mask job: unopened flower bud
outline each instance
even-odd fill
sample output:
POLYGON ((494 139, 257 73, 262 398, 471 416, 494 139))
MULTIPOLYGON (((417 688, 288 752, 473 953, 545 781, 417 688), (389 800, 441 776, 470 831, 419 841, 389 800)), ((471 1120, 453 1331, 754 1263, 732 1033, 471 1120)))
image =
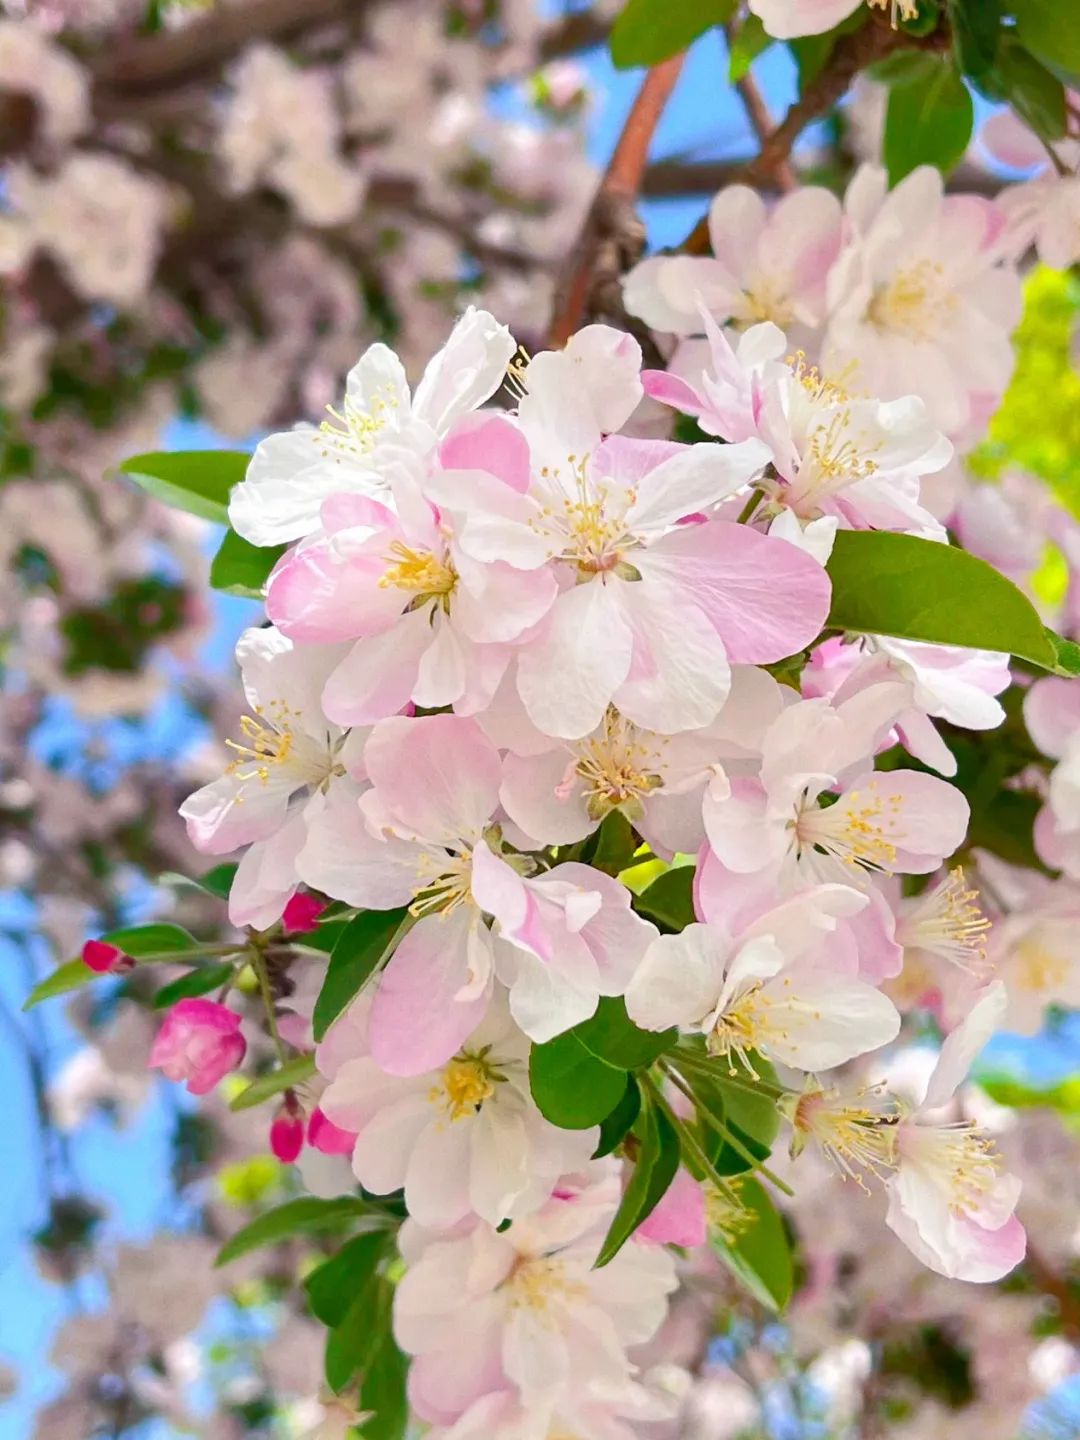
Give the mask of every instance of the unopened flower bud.
POLYGON ((293 1092, 288 1092, 270 1127, 270 1147, 273 1154, 280 1162, 290 1164, 295 1162, 303 1148, 306 1128, 303 1110, 293 1092))
POLYGON ((126 972, 134 968, 135 960, 118 947, 101 940, 91 939, 84 944, 81 954, 82 961, 90 969, 98 974, 126 972))
POLYGON ((308 892, 298 892, 292 896, 285 907, 282 917, 282 923, 286 933, 306 933, 315 929, 320 915, 327 908, 326 903, 308 892))

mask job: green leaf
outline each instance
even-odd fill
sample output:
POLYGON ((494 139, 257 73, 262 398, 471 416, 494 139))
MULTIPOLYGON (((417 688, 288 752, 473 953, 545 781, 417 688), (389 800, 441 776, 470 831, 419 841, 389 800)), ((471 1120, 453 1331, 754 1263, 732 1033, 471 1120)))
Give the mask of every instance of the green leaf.
POLYGON ((1053 646, 1055 653, 1054 673, 1069 678, 1080 676, 1080 644, 1061 636, 1047 627, 1045 634, 1049 642, 1053 646))
POLYGON ((341 1228, 360 1217, 364 1218, 371 1229, 385 1224, 383 1217, 372 1215, 364 1201, 355 1196, 341 1196, 330 1199, 303 1196, 270 1210, 236 1232, 222 1247, 215 1261, 215 1266, 220 1267, 257 1248, 281 1242, 299 1234, 341 1228))
POLYGON ((92 970, 80 959, 75 959, 62 965, 41 981, 32 989, 22 1006, 23 1011, 27 1011, 44 1001, 78 990, 95 979, 100 978, 98 973, 92 970))
POLYGON ((1065 86, 1061 80, 1032 55, 1020 46, 1010 42, 1003 45, 994 72, 982 80, 982 87, 991 97, 1006 102, 1031 129, 1044 140, 1052 142, 1065 136, 1067 120, 1065 86))
POLYGON ((653 921, 666 933, 678 933, 695 920, 693 902, 694 866, 677 866, 662 874, 635 899, 634 908, 639 914, 653 921))
POLYGON ((159 989, 153 997, 153 1008, 159 1010, 169 1007, 183 999, 202 996, 223 986, 233 975, 234 967, 231 963, 223 962, 193 969, 183 976, 159 989))
POLYGON ((191 877, 172 871, 162 872, 158 877, 158 882, 174 888, 191 888, 219 899, 228 899, 232 882, 238 868, 236 862, 225 862, 214 867, 200 877, 191 877))
POLYGON ((244 478, 251 457, 244 452, 208 450, 189 452, 151 453, 134 456, 122 462, 118 468, 153 497, 171 506, 222 524, 228 524, 227 506, 231 489, 244 478))
POLYGON ((393 1292, 391 1285, 384 1277, 373 1271, 361 1280, 359 1290, 354 1292, 346 1313, 327 1337, 324 1366, 327 1383, 335 1393, 339 1393, 352 1383, 358 1372, 370 1372, 376 1356, 389 1337, 390 1327, 389 1321, 393 1292))
POLYGON ((896 85, 889 91, 883 149, 890 185, 894 186, 919 165, 932 164, 946 174, 961 159, 970 141, 974 124, 974 109, 970 92, 949 60, 937 60, 926 82, 896 85))
POLYGON ((374 1277, 387 1249, 389 1237, 386 1231, 368 1231, 349 1240, 327 1261, 312 1272, 304 1282, 310 1309, 317 1319, 331 1329, 342 1324, 362 1287, 374 1277))
POLYGON ((653 65, 683 51, 705 31, 730 19, 736 7, 736 0, 629 0, 613 26, 610 42, 612 58, 618 68, 653 65))
POLYGON ((624 1095, 615 1108, 601 1123, 599 1143, 592 1158, 597 1159, 612 1153, 623 1140, 634 1124, 640 1112, 641 1106, 641 1092, 634 1075, 627 1075, 624 1095))
POLYGON ((1066 0, 1015 0, 1016 32, 1021 44, 1054 70, 1064 72, 1069 76, 1080 77, 1080 8, 1066 0))
POLYGON ((774 43, 772 36, 768 35, 760 18, 754 14, 749 14, 734 35, 730 46, 729 65, 729 79, 733 84, 744 78, 749 74, 753 61, 774 43))
POLYGON ((229 593, 259 599, 263 598, 266 582, 277 560, 285 553, 287 546, 256 547, 230 528, 226 533, 211 563, 209 579, 212 588, 229 593))
POLYGON ((529 1068, 531 1093, 540 1111, 552 1123, 565 1129, 586 1129, 599 1124, 613 1111, 623 1098, 626 1086, 626 1071, 609 1064, 590 1052, 572 1030, 531 1048, 529 1068))
POLYGON ((637 838, 629 821, 621 812, 615 811, 606 816, 587 847, 583 858, 587 863, 609 875, 615 876, 632 864, 638 844, 637 838))
POLYGON ((346 924, 333 947, 329 964, 313 1013, 313 1030, 316 1041, 322 1040, 333 1022, 345 1009, 377 968, 390 947, 407 916, 406 909, 389 911, 364 911, 346 924))
POLYGON ((1008 652, 1051 671, 1056 663, 1055 651, 1033 606, 1019 589, 986 562, 958 548, 906 535, 868 531, 839 531, 827 568, 834 588, 828 625, 844 630, 1008 652))
POLYGON ((744 1177, 737 1182, 739 1199, 753 1217, 752 1223, 732 1242, 727 1242, 717 1231, 710 1234, 711 1245, 717 1255, 755 1299, 771 1311, 781 1311, 791 1298, 794 1277, 790 1245, 782 1219, 762 1185, 752 1178, 744 1177))
POLYGON ((679 1037, 676 1029, 656 1032, 641 1030, 628 1017, 622 997, 602 997, 594 1016, 574 1027, 571 1032, 591 1054, 613 1066, 628 1071, 648 1066, 677 1043, 679 1037))
MULTIPOLYGON (((759 1162, 768 1158, 780 1124, 780 1117, 774 1100, 766 1094, 756 1094, 726 1082, 721 1073, 716 1078, 716 1083, 723 1100, 725 1124, 759 1162)), ((714 1168, 722 1175, 739 1175, 751 1168, 750 1163, 731 1142, 723 1141, 713 1157, 714 1168)), ((769 1062, 754 1054, 750 1058, 762 1081, 776 1085, 776 1072, 769 1062)))
POLYGON ((388 1330, 368 1367, 360 1392, 360 1408, 374 1412, 371 1418, 362 1423, 359 1431, 366 1440, 402 1440, 406 1433, 409 1415, 406 1394, 406 1383, 408 1372, 408 1361, 397 1346, 388 1330))
POLYGON ((119 928, 101 936, 103 942, 117 947, 133 958, 145 960, 161 956, 169 958, 196 950, 200 943, 186 930, 176 924, 155 922, 143 925, 119 928))
POLYGON ((954 52, 957 64, 962 72, 978 80, 992 68, 996 59, 1002 32, 999 0, 948 0, 948 8, 952 29, 954 52))
POLYGON ((597 1269, 610 1262, 638 1227, 650 1215, 673 1181, 680 1165, 680 1144, 677 1134, 666 1114, 645 1098, 635 1133, 638 1143, 638 1152, 629 1181, 595 1263, 597 1269))
POLYGON ((295 1056, 276 1069, 256 1078, 230 1102, 230 1110, 237 1111, 252 1108, 286 1089, 296 1087, 315 1073, 315 1056, 309 1053, 295 1056))

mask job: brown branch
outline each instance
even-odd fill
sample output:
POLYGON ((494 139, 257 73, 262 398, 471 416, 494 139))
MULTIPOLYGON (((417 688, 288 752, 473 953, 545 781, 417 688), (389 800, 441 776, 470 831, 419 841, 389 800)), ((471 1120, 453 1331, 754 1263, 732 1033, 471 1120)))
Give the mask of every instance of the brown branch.
MULTIPOLYGON (((735 87, 739 95, 762 152, 771 144, 776 125, 755 78, 752 73, 748 72, 735 82, 735 87)), ((785 157, 777 162, 773 178, 778 188, 786 192, 792 190, 796 183, 795 173, 789 159, 785 157)), ((729 24, 725 29, 730 50, 734 35, 734 24, 729 24)))
MULTIPOLYGON (((783 120, 762 142, 759 155, 747 165, 741 179, 759 186, 777 186, 779 171, 788 163, 797 138, 812 121, 828 113, 845 93, 858 72, 899 50, 918 49, 936 52, 947 50, 952 41, 946 27, 930 35, 916 37, 902 30, 892 28, 886 16, 875 12, 861 29, 838 40, 826 65, 789 109, 783 120)), ((709 249, 707 223, 704 218, 689 236, 683 248, 691 253, 703 253, 709 249)))
POLYGON ((541 37, 539 49, 540 60, 544 62, 604 43, 610 33, 612 22, 610 17, 599 16, 591 11, 573 13, 553 24, 541 37))
POLYGON ((548 334, 548 344, 552 349, 566 344, 588 311, 593 294, 600 285, 614 281, 616 287, 628 256, 632 263, 643 249, 644 233, 633 208, 645 170, 649 146, 658 123, 681 72, 685 57, 681 54, 663 62, 648 71, 628 115, 577 242, 557 282, 555 307, 548 334))
POLYGON ((102 57, 95 68, 95 85, 109 91, 126 94, 150 92, 189 81, 203 72, 219 68, 255 40, 285 41, 318 25, 355 17, 367 4, 367 0, 253 0, 217 9, 175 30, 136 36, 120 44, 112 54, 102 57))
MULTIPOLYGON (((646 166, 639 194, 645 198, 668 198, 710 195, 727 185, 745 181, 753 157, 723 160, 686 161, 675 158, 661 159, 646 166)), ((962 163, 951 172, 947 180, 947 189, 952 192, 973 193, 992 198, 999 195, 1004 185, 1001 179, 974 163, 962 163)), ((765 181, 757 187, 762 190, 773 188, 765 181)))

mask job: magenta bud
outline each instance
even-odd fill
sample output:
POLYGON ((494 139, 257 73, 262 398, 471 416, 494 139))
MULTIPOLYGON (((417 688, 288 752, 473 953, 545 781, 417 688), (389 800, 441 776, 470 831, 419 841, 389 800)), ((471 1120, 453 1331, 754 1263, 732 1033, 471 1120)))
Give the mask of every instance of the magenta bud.
POLYGON ((298 892, 292 896, 285 907, 282 917, 283 928, 290 933, 306 933, 315 929, 320 915, 327 907, 327 902, 318 899, 308 892, 298 892))
POLYGON ((310 1117, 307 1136, 309 1144, 321 1153, 334 1155, 351 1154, 355 1146, 357 1134, 343 1129, 332 1122, 320 1108, 316 1108, 310 1117))
POLYGON ((101 940, 91 939, 84 944, 80 957, 86 966, 97 974, 120 973, 133 969, 135 964, 135 960, 119 948, 101 940))
POLYGON ((290 1093, 276 1114, 270 1128, 270 1147, 274 1156, 283 1163, 294 1163, 299 1156, 304 1144, 306 1127, 303 1111, 296 1099, 290 1093))

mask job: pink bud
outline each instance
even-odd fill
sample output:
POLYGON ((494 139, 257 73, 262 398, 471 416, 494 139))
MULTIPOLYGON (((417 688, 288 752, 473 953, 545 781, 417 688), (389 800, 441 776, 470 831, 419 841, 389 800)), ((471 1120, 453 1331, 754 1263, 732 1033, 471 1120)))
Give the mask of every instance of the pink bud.
POLYGON ((701 1184, 684 1169, 680 1168, 668 1189, 651 1213, 635 1232, 635 1241, 659 1244, 674 1244, 690 1248, 703 1244, 707 1237, 707 1226, 705 1196, 701 1184))
POLYGON ((112 973, 121 973, 133 969, 135 961, 118 947, 97 939, 90 939, 85 943, 81 953, 82 962, 97 974, 112 973))
POLYGON ((161 1069, 167 1078, 176 1081, 185 1081, 190 1092, 197 1095, 209 1093, 230 1070, 241 1063, 246 1052, 246 1041, 240 1032, 241 1016, 224 1005, 201 998, 181 1000, 170 1010, 155 1039, 150 1056, 150 1066, 161 1069))
POLYGON ((287 1092, 285 1100, 276 1113, 270 1129, 270 1148, 275 1157, 283 1163, 293 1163, 298 1157, 303 1147, 305 1135, 305 1125, 303 1111, 293 1092, 287 1092))
POLYGON ((327 907, 327 902, 318 899, 309 892, 296 892, 286 905, 282 917, 282 922, 285 930, 290 933, 308 933, 316 928, 318 918, 327 907))
POLYGON ((320 1108, 316 1108, 311 1115, 308 1127, 308 1142, 314 1148, 325 1154, 339 1155, 352 1153, 356 1142, 356 1134, 341 1128, 331 1121, 320 1108))

